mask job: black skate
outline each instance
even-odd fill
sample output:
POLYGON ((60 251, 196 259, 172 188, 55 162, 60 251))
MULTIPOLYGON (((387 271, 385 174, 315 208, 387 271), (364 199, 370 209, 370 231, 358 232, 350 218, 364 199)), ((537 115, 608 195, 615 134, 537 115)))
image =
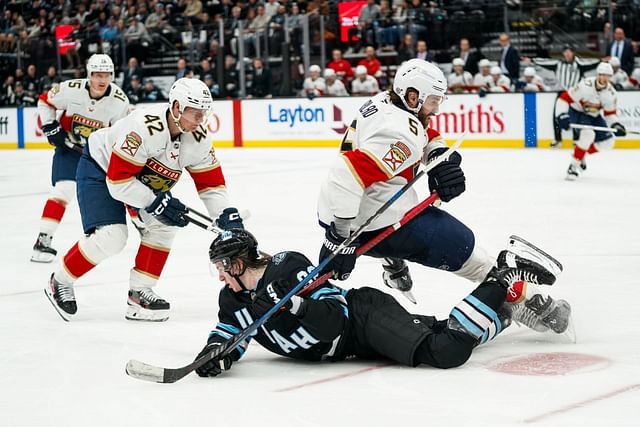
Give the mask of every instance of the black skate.
POLYGON ((396 258, 384 258, 383 265, 384 272, 383 273, 383 281, 385 285, 391 288, 399 290, 405 297, 415 304, 417 303, 411 291, 413 285, 408 266, 404 260, 396 258))
MULTIPOLYGON (((554 279, 562 273, 563 267, 559 261, 549 254, 521 237, 514 235, 510 235, 508 243, 508 251, 513 253, 519 257, 527 259, 534 262, 554 276, 554 279)), ((538 283, 550 285, 554 282, 539 281, 538 283)))
POLYGON ((587 169, 587 167, 586 158, 583 158, 580 162, 579 166, 582 171, 586 171, 587 169))
POLYGON ((155 294, 151 288, 143 288, 139 290, 129 290, 127 303, 128 307, 125 316, 127 320, 153 321, 157 322, 166 321, 169 317, 170 304, 165 300, 155 294))
POLYGON ((77 312, 77 306, 73 289, 73 285, 64 285, 55 280, 54 275, 52 273, 48 285, 44 290, 46 295, 56 310, 65 321, 69 321, 77 312))
POLYGON ((512 319, 518 323, 526 326, 539 332, 544 332, 550 330, 558 334, 565 333, 569 328, 571 321, 571 308, 568 302, 564 300, 555 300, 550 296, 544 296, 541 294, 534 294, 532 297, 519 304, 515 304, 513 307, 512 319))
POLYGON ((57 251, 51 247, 51 244, 53 236, 45 233, 39 233, 37 240, 33 247, 33 253, 31 259, 32 262, 49 263, 53 261, 57 255, 57 251))
POLYGON ((572 162, 569 166, 565 179, 569 181, 573 181, 577 179, 580 175, 580 171, 579 166, 575 164, 572 162))

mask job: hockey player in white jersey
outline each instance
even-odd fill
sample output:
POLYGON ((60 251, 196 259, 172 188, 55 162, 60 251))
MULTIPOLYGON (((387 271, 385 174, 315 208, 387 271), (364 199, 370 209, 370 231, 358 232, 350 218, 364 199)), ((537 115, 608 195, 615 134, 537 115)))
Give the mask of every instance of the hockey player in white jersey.
POLYGON ((489 82, 489 92, 498 93, 503 93, 510 92, 511 81, 508 77, 503 75, 502 70, 499 66, 495 66, 491 68, 491 79, 489 82))
POLYGON ((368 75, 367 69, 364 65, 360 65, 356 67, 355 73, 356 77, 351 83, 351 91, 352 95, 357 96, 371 96, 376 94, 380 92, 379 86, 377 80, 372 76, 368 75))
POLYGON ((452 62, 452 66, 453 72, 449 75, 447 79, 450 92, 457 93, 468 93, 473 85, 473 76, 469 72, 464 70, 464 61, 460 58, 455 58, 452 62))
POLYGON ((520 90, 524 92, 543 92, 547 90, 542 78, 537 75, 534 67, 526 67, 521 78, 515 83, 516 90, 520 90))
POLYGON ((609 127, 615 129, 615 133, 609 132, 596 131, 589 129, 574 129, 573 132, 575 145, 572 160, 567 171, 566 179, 572 181, 578 178, 581 172, 587 169, 586 156, 593 154, 604 149, 612 149, 615 140, 614 136, 622 137, 626 135, 625 127, 620 123, 617 114, 617 93, 610 81, 614 71, 609 63, 601 62, 596 69, 597 76, 582 79, 578 84, 561 94, 556 110, 559 125, 563 129, 569 129, 571 123, 602 127, 609 127))
POLYGON ((126 318, 132 320, 165 321, 168 317, 170 305, 153 291, 168 257, 177 228, 189 224, 184 215, 188 209, 169 192, 186 168, 192 177, 199 195, 211 217, 218 218, 219 227, 242 227, 242 220, 236 209, 229 206, 224 177, 211 145, 206 126, 206 120, 212 108, 211 93, 202 81, 183 77, 174 83, 169 92, 170 102, 138 109, 112 127, 100 130, 91 135, 78 165, 78 199, 85 236, 66 253, 61 266, 51 277, 45 293, 64 320, 69 320, 77 311, 73 286, 76 281, 105 259, 120 252, 127 242, 125 204, 138 209, 147 229, 143 235, 130 276, 130 289, 128 295, 126 318))
MULTIPOLYGON (((321 247, 319 259, 323 260, 355 230, 359 227, 415 175, 421 162, 426 163, 446 151, 446 145, 438 132, 428 127, 430 118, 438 114, 447 90, 446 80, 441 70, 435 65, 419 59, 413 59, 403 64, 398 70, 391 90, 372 97, 361 107, 342 140, 340 156, 334 161, 326 180, 322 183, 318 206, 318 218, 325 231, 325 239, 321 247)), ((413 219, 372 248, 366 255, 384 259, 383 281, 387 286, 403 291, 410 300, 415 301, 409 291, 413 285, 405 260, 448 271, 475 282, 481 281, 496 262, 476 243, 474 234, 469 228, 445 211, 432 206, 426 209, 413 219)), ((355 266, 357 245, 376 237, 381 230, 399 221, 418 201, 417 192, 412 187, 383 213, 366 227, 359 239, 333 258, 323 271, 333 272, 333 278, 346 280, 355 266)), ((466 191, 465 176, 460 166, 462 158, 459 153, 453 153, 448 159, 428 172, 429 190, 437 192, 442 202, 448 202, 466 191)), ((537 315, 546 315, 557 308, 559 303, 543 292, 539 286, 533 284, 525 289, 516 290, 511 303, 537 305, 537 315)), ((570 310, 561 310, 566 321, 570 310)), ((546 321, 547 329, 553 320, 549 317, 546 321)))
POLYGON ((628 75, 621 67, 620 59, 618 57, 612 56, 609 61, 611 65, 613 70, 613 74, 610 81, 616 90, 627 90, 633 88, 633 84, 630 80, 628 75))
POLYGON ((480 89, 488 90, 489 89, 492 78, 490 71, 491 71, 491 65, 490 61, 486 59, 483 59, 478 62, 479 71, 474 77, 474 86, 476 86, 480 89))
POLYGON ((129 108, 129 102, 123 91, 113 83, 114 65, 109 55, 96 54, 91 56, 87 63, 87 79, 69 80, 61 83, 39 97, 38 111, 42 124, 42 128, 49 141, 55 148, 52 164, 52 183, 53 187, 45 204, 41 218, 39 234, 33 249, 31 261, 48 263, 53 261, 57 253, 51 244, 55 232, 64 215, 67 205, 75 198, 76 188, 76 169, 83 148, 91 133, 101 128, 110 126, 117 120, 127 115, 129 108), (58 120, 58 111, 63 113, 58 120))

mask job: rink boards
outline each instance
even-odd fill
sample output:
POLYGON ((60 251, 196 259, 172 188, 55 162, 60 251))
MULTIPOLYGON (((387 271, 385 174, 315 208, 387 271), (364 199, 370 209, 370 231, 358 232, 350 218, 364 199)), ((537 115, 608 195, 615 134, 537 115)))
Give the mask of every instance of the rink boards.
MULTIPOLYGON (((368 99, 361 97, 340 98, 287 98, 252 100, 223 100, 214 102, 214 112, 208 124, 212 144, 218 147, 338 147, 343 133, 352 120, 356 111, 368 99)), ((438 117, 432 120, 431 126, 439 131, 449 140, 454 140, 464 132, 469 132, 464 147, 505 148, 548 148, 553 138, 552 115, 557 93, 519 94, 490 94, 483 98, 474 94, 462 95, 449 95, 438 117)), ((51 148, 42 132, 37 108, 0 109, 0 148, 12 149, 51 148)), ((619 92, 618 97, 618 113, 621 121, 627 129, 640 130, 640 97, 638 92, 619 92)), ((640 140, 637 135, 616 139, 616 148, 640 148, 640 140)), ((563 146, 571 147, 571 136, 568 131, 563 133, 563 146)))

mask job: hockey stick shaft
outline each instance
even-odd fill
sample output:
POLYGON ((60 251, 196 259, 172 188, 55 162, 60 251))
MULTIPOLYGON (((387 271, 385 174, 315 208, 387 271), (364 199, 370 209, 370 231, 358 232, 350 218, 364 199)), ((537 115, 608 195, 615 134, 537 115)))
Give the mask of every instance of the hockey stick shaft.
POLYGON ((288 301, 295 295, 320 272, 324 269, 333 258, 356 239, 366 228, 370 224, 392 205, 395 201, 409 190, 422 176, 447 159, 452 153, 456 151, 466 136, 466 132, 446 151, 428 164, 423 170, 418 173, 406 184, 393 195, 347 239, 343 242, 323 260, 314 269, 275 304, 261 317, 224 343, 208 353, 203 355, 188 365, 174 369, 157 367, 133 360, 128 361, 125 373, 138 379, 163 383, 172 383, 177 381, 212 360, 224 357, 231 353, 240 344, 259 328, 288 301))
MULTIPOLYGON (((613 133, 617 132, 617 130, 613 128, 603 127, 599 126, 595 126, 583 124, 570 124, 570 127, 576 129, 595 130, 593 131, 609 132, 613 133)), ((640 134, 640 131, 630 130, 629 130, 624 131, 628 134, 640 134)))

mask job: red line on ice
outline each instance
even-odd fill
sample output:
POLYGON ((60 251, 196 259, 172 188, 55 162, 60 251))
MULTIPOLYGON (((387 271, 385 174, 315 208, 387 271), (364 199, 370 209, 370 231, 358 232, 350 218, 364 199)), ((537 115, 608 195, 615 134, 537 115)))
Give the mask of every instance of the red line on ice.
POLYGON ((296 385, 287 387, 280 389, 275 390, 275 392, 282 392, 289 391, 315 385, 329 382, 361 374, 367 372, 387 367, 392 366, 392 363, 382 364, 365 368, 355 371, 326 378, 296 385))
POLYGON ((565 406, 555 410, 544 413, 534 417, 528 418, 523 421, 526 423, 533 423, 542 419, 556 415, 565 413, 575 409, 577 409, 593 403, 611 398, 623 393, 631 391, 640 390, 640 384, 633 384, 623 388, 585 400, 565 406))

